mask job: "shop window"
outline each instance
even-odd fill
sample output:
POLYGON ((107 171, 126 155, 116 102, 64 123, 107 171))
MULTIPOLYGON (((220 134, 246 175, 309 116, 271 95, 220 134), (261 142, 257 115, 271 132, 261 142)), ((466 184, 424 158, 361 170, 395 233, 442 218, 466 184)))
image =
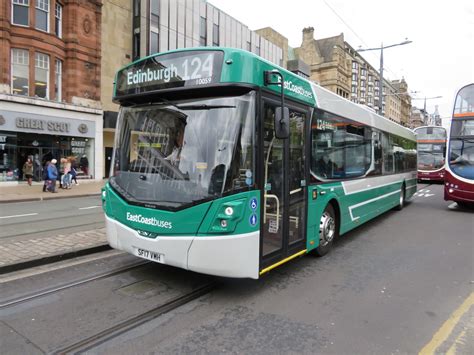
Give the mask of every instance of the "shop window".
POLYGON ((16 135, 13 131, 12 133, 0 132, 0 182, 7 181, 14 181, 18 180, 19 173, 19 169, 17 167, 17 140, 16 135))
POLYGON ((35 24, 37 29, 47 32, 49 31, 49 0, 35 0, 35 5, 36 9, 35 14, 35 24))
POLYGON ((62 61, 57 59, 56 58, 55 65, 55 100, 60 102, 62 99, 62 61))
POLYGON ((45 54, 36 52, 35 55, 35 96, 42 98, 49 99, 49 56, 45 54))
POLYGON ((28 96, 29 92, 29 54, 28 50, 20 49, 12 49, 11 56, 11 60, 12 94, 28 96))
POLYGON ((58 3, 56 3, 55 8, 55 33, 57 37, 62 38, 62 5, 58 3))
POLYGON ((28 26, 29 24, 29 0, 12 0, 12 23, 16 25, 28 26))

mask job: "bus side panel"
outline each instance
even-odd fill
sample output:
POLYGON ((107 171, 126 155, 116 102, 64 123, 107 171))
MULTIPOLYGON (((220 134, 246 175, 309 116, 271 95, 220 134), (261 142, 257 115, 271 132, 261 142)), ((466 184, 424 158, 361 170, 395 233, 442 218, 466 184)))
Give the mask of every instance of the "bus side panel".
POLYGON ((340 211, 339 231, 341 235, 393 208, 398 206, 402 184, 405 181, 405 195, 408 200, 416 191, 416 172, 408 173, 380 176, 335 183, 328 183, 312 186, 308 190, 308 239, 307 246, 309 251, 319 245, 319 223, 320 217, 326 205, 333 199, 337 201, 340 211), (313 190, 316 190, 316 199, 314 199, 313 190))

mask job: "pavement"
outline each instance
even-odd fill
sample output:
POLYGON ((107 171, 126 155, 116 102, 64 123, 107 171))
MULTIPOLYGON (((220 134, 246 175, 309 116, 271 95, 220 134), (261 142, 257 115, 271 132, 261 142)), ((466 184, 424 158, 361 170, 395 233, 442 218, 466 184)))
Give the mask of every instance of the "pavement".
MULTIPOLYGON (((71 258, 109 249, 107 242, 104 228, 53 235, 45 237, 34 237, 29 238, 19 237, 8 237, 1 240, 0 247, 0 274, 3 274, 28 268, 71 258)), ((0 209, 8 209, 8 203, 35 201, 44 201, 54 199, 99 195, 106 181, 79 181, 79 185, 74 185, 70 190, 57 189, 58 193, 42 192, 43 183, 35 183, 31 186, 20 184, 13 186, 0 186, 0 209)), ((7 220, 0 219, 0 228, 7 220)))
POLYGON ((30 186, 26 183, 23 182, 16 185, 8 186, 0 186, 0 204, 5 203, 29 201, 33 201, 66 198, 99 195, 101 192, 101 188, 105 185, 106 180, 97 181, 93 180, 79 180, 79 185, 73 185, 71 189, 67 190, 57 188, 58 193, 44 192, 42 191, 43 187, 43 182, 34 182, 32 186, 30 186))

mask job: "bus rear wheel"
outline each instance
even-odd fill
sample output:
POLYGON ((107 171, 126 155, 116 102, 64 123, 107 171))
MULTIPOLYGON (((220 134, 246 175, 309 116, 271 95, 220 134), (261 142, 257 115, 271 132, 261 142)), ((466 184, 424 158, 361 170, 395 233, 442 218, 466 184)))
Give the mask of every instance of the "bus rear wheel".
POLYGON ((314 254, 319 257, 323 256, 329 252, 332 246, 334 240, 338 233, 338 227, 336 215, 333 205, 328 204, 325 209, 321 216, 319 230, 319 246, 314 250, 314 254))

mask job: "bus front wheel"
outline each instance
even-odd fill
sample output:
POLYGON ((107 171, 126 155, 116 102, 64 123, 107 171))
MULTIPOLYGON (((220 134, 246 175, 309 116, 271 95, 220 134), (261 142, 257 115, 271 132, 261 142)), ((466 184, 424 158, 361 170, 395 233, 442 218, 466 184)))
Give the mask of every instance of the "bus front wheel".
POLYGON ((405 204, 405 184, 403 183, 401 187, 399 199, 399 204, 394 208, 399 211, 402 210, 405 204))
POLYGON ((321 216, 319 230, 319 246, 314 250, 314 254, 319 257, 323 256, 329 252, 332 246, 334 238, 337 236, 338 231, 338 227, 336 215, 334 208, 332 204, 328 204, 325 209, 321 216))

